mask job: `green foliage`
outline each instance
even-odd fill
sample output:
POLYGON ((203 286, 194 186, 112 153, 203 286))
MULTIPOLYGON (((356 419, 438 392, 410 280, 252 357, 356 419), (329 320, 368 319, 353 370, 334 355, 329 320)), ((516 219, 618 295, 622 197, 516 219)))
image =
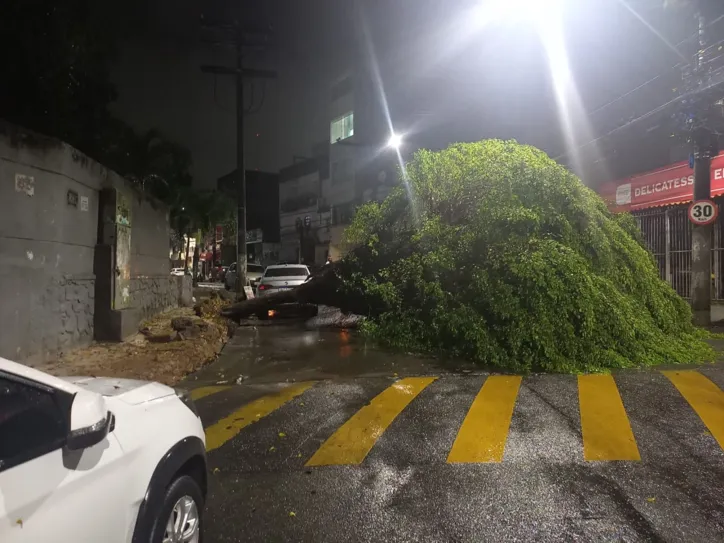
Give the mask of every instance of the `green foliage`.
POLYGON ((212 231, 216 224, 224 223, 234 216, 235 209, 232 200, 218 191, 210 191, 196 190, 189 187, 174 191, 174 199, 171 203, 171 225, 174 230, 188 234, 199 231, 204 235, 212 231))
POLYGON ((192 187, 192 177, 189 171, 191 166, 191 155, 187 149, 166 139, 161 133, 154 129, 140 134, 121 121, 114 120, 110 125, 98 160, 146 193, 172 206, 183 191, 192 187))
POLYGON ((408 189, 399 188, 383 202, 362 205, 345 234, 350 251, 340 264, 338 273, 345 295, 364 300, 369 316, 363 330, 383 343, 404 349, 441 353, 516 372, 538 371, 571 372, 660 364, 694 362, 710 359, 714 355, 691 324, 690 307, 659 276, 653 260, 644 247, 631 216, 611 216, 601 199, 572 174, 537 149, 509 141, 490 140, 477 143, 457 144, 439 152, 419 151, 407 168, 408 189))

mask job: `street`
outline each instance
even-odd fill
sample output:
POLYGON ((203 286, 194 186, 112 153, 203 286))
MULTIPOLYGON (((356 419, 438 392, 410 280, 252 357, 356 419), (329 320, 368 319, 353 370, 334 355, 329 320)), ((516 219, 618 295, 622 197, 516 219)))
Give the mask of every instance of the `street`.
POLYGON ((211 488, 206 511, 206 541, 724 541, 724 368, 720 365, 598 375, 554 375, 504 376, 443 366, 430 359, 417 359, 410 355, 384 355, 344 331, 301 330, 287 325, 241 329, 216 362, 189 379, 207 432, 211 488), (238 374, 244 374, 241 386, 233 383, 238 374))
POLYGON ((724 0, 491 0, 119 2, 2 0, 0 111, 0 456, 0 543, 447 542, 724 542, 724 0))

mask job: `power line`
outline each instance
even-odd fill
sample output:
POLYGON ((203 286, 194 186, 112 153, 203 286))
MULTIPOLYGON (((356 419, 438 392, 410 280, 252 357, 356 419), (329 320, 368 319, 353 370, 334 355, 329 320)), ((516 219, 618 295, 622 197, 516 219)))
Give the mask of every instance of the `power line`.
MULTIPOLYGON (((666 70, 665 72, 660 73, 647 81, 639 85, 633 89, 615 98, 592 111, 587 116, 591 116, 605 109, 626 97, 634 93, 644 87, 656 81, 668 73, 680 68, 689 63, 679 62, 666 70)), ((679 42, 674 47, 676 48, 693 39, 698 36, 698 30, 679 42)), ((709 23, 707 26, 711 26, 724 19, 724 14, 709 23)), ((707 50, 720 44, 724 43, 724 39, 708 47, 707 50)))
POLYGON ((673 104, 681 101, 700 92, 708 90, 724 83, 724 79, 715 83, 711 83, 705 87, 694 90, 678 96, 671 100, 624 124, 588 142, 562 154, 553 159, 558 160, 570 154, 575 151, 578 151, 596 143, 618 132, 652 116, 673 104))
MULTIPOLYGON (((655 114, 672 104, 685 98, 693 94, 693 91, 679 96, 620 126, 598 137, 571 150, 567 150, 553 159, 558 160, 569 155, 573 152, 579 151, 589 146, 655 114)), ((590 112, 587 116, 591 116, 608 107, 655 81, 674 70, 682 68, 686 63, 680 62, 670 68, 665 72, 659 74, 631 90, 590 112)), ((676 47, 698 36, 698 31, 678 43, 676 47)), ((724 43, 724 38, 703 50, 705 52, 724 43)), ((706 25, 711 26, 724 19, 724 13, 706 25)), ((709 63, 723 56, 719 54, 716 58, 710 59, 705 62, 709 63)), ((697 92, 711 88, 716 85, 710 85, 703 89, 698 89, 697 92)))

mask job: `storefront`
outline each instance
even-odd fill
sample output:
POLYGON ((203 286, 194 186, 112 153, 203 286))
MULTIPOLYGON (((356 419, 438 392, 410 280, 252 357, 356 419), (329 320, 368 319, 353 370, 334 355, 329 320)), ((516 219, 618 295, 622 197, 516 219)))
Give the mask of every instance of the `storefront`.
MULTIPOLYGON (((691 225, 687 215, 688 203, 692 202, 694 176, 693 171, 685 161, 602 186, 599 192, 613 212, 630 211, 640 226, 645 241, 655 258, 661 277, 669 282, 681 297, 689 298, 691 287, 691 225)), ((713 225, 712 246, 712 299, 724 303, 724 230, 721 218, 713 225)), ((711 179, 711 194, 721 211, 724 204, 724 152, 712 160, 711 179)), ((724 317, 724 312, 720 317, 718 309, 712 311, 712 318, 717 321, 724 317)))

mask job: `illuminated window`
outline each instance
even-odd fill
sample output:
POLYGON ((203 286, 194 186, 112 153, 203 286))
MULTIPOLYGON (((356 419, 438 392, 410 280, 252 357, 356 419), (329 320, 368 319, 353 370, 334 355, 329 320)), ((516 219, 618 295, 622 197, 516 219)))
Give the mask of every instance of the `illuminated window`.
POLYGON ((351 111, 331 121, 330 134, 330 140, 332 144, 350 137, 354 135, 354 123, 353 112, 351 111))

